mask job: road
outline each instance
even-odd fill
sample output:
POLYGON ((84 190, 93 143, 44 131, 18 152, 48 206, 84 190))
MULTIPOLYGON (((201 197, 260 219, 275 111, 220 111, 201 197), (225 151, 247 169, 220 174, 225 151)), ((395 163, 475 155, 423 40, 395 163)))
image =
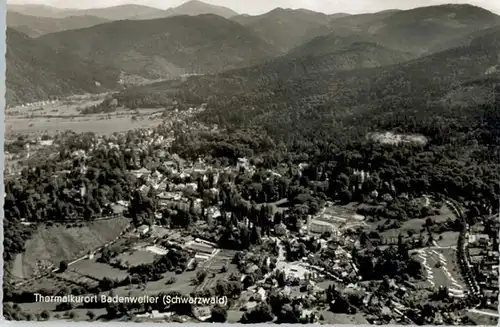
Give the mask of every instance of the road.
POLYGON ((480 290, 476 280, 474 274, 471 270, 471 266, 470 261, 468 247, 468 239, 469 235, 468 233, 469 227, 464 215, 463 209, 457 202, 449 199, 445 202, 452 210, 457 217, 462 220, 462 228, 460 232, 457 248, 459 257, 459 261, 462 261, 462 265, 463 269, 461 269, 463 280, 466 282, 473 294, 478 294, 480 290))
POLYGON ((500 317, 499 313, 492 312, 488 311, 484 311, 475 309, 469 309, 468 311, 472 313, 474 313, 488 316, 495 317, 500 317))

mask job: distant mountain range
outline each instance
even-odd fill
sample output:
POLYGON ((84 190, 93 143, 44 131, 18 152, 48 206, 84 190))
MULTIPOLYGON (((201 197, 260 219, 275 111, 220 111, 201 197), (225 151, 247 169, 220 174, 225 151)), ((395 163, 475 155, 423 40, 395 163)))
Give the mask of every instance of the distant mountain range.
POLYGON ((8 5, 8 11, 20 13, 26 15, 51 18, 65 18, 73 16, 93 16, 107 20, 123 20, 127 19, 140 20, 163 18, 181 15, 189 15, 212 14, 227 18, 239 14, 225 7, 212 5, 196 0, 191 0, 177 7, 164 10, 147 6, 127 4, 104 8, 84 9, 63 9, 46 6, 36 5, 8 5))
POLYGON ((67 91, 95 89, 94 79, 102 84, 101 89, 115 87, 122 76, 138 77, 145 80, 172 79, 188 73, 233 75, 252 84, 258 76, 275 76, 272 78, 296 79, 301 75, 332 73, 403 64, 408 61, 452 48, 471 45, 472 40, 490 33, 489 29, 500 25, 500 17, 482 8, 465 5, 449 5, 426 7, 409 10, 393 10, 370 14, 354 15, 343 14, 327 15, 307 10, 276 9, 266 14, 256 16, 234 15, 222 8, 192 1, 174 9, 163 11, 140 6, 133 20, 114 20, 118 17, 131 17, 126 5, 110 8, 86 10, 70 18, 60 18, 74 11, 41 7, 44 14, 60 17, 40 18, 29 16, 29 6, 24 6, 24 14, 10 12, 7 18, 9 26, 19 31, 8 30, 7 76, 9 92, 9 101, 38 98, 63 94, 67 91), (168 11, 172 17, 136 20, 141 15, 164 15, 168 11), (201 10, 219 10, 221 14, 197 14, 201 10), (26 81, 27 93, 20 92, 19 81, 26 81), (39 85, 49 75, 51 88, 39 85), (69 62, 68 67, 75 67, 72 74, 60 62, 69 62), (58 79, 64 87, 56 88, 58 79), (31 41, 27 35, 38 38, 31 41), (221 15, 231 16, 228 20, 221 15))
POLYGON ((108 20, 116 20, 133 19, 140 16, 154 15, 163 10, 155 8, 139 5, 132 5, 129 4, 123 5, 103 8, 85 9, 64 9, 41 5, 8 5, 7 8, 8 11, 20 13, 26 15, 51 18, 65 18, 73 16, 93 16, 108 20))
POLYGON ((73 16, 62 18, 55 18, 41 17, 26 15, 15 12, 7 12, 7 26, 17 30, 31 37, 37 37, 46 34, 67 30, 84 28, 104 23, 110 21, 105 19, 94 16, 73 16))

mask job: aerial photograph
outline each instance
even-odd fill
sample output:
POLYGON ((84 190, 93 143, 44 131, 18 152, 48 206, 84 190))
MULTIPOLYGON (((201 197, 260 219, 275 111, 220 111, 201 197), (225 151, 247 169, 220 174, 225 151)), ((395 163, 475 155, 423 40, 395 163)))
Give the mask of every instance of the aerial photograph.
POLYGON ((7 3, 5 124, 3 316, 10 321, 170 323, 422 325, 497 325, 499 316, 500 167, 500 1, 392 0, 238 0, 79 0, 12 0, 7 3))

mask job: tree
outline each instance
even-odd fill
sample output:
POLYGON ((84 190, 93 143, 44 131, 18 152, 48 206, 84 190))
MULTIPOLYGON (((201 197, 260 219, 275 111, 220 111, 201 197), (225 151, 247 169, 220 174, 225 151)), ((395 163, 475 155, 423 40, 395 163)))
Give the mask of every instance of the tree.
POLYGON ((48 320, 50 318, 50 314, 47 310, 43 310, 40 316, 43 320, 48 320))
POLYGON ((196 282, 197 280, 198 284, 200 284, 205 280, 208 274, 206 270, 201 270, 196 273, 196 282))
POLYGON ((227 313, 226 309, 218 305, 217 305, 213 307, 211 311, 211 322, 219 323, 223 323, 226 322, 227 318, 227 313))
POLYGON ((65 261, 61 261, 59 265, 59 272, 61 273, 67 270, 68 266, 67 262, 65 261))
POLYGON ((95 316, 94 312, 89 310, 90 311, 87 311, 86 315, 87 315, 90 321, 92 321, 95 317, 95 316))
POLYGON ((251 311, 249 312, 245 312, 241 320, 242 323, 250 324, 257 323, 263 323, 274 320, 273 319, 273 314, 271 308, 268 304, 264 303, 261 303, 251 311))

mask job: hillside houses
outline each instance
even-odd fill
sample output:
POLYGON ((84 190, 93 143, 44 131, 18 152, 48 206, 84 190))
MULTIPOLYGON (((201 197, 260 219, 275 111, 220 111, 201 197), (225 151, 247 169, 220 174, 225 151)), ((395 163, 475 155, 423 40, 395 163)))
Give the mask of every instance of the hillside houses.
POLYGON ((488 307, 495 309, 498 307, 499 287, 499 259, 500 257, 498 249, 499 240, 498 227, 499 223, 497 218, 493 216, 488 219, 471 226, 471 233, 469 236, 469 245, 470 259, 476 279, 484 299, 484 304, 488 307))
POLYGON ((131 171, 132 174, 138 178, 147 178, 149 177, 151 173, 148 169, 144 168, 142 168, 140 169, 131 171))

